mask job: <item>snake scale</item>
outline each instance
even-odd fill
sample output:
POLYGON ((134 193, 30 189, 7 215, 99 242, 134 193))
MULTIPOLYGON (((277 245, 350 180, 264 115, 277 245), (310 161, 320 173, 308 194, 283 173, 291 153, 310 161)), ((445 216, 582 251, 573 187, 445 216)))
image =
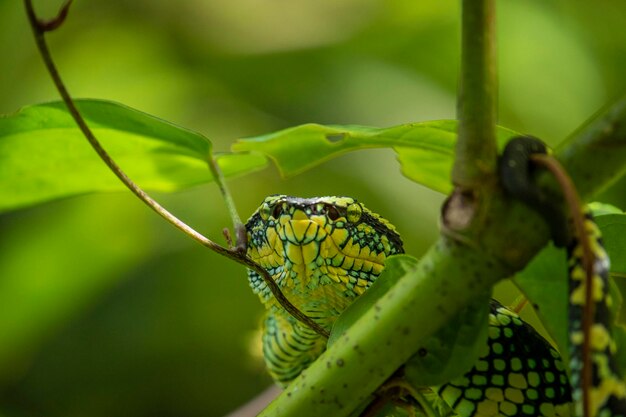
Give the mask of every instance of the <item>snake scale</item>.
MULTIPOLYGON (((267 270, 289 300, 303 312, 328 331, 341 312, 370 286, 382 272, 386 257, 404 252, 401 237, 391 223, 351 197, 326 197, 304 198, 276 195, 267 197, 246 223, 248 242, 247 255, 267 270)), ((493 300, 490 304, 488 341, 474 367, 464 375, 433 389, 460 417, 530 416, 557 417, 581 415, 581 326, 583 278, 581 244, 575 240, 568 248, 570 285, 571 381, 559 354, 545 339, 515 313, 493 300)), ((626 415, 626 391, 613 359, 615 347, 609 328, 608 258, 602 246, 600 233, 590 215, 586 215, 585 225, 595 256, 594 285, 597 289, 594 300, 599 318, 592 327, 593 380, 590 388, 593 406, 592 416, 615 417, 626 415)), ((266 307, 262 347, 267 368, 274 381, 284 387, 311 364, 326 348, 326 339, 293 318, 278 304, 260 276, 249 269, 248 274, 251 287, 266 307)))

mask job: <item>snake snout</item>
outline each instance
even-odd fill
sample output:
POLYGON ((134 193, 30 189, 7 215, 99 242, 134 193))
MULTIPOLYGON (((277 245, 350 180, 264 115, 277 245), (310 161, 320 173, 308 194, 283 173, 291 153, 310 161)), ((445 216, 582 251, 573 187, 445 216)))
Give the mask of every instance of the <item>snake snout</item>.
POLYGON ((308 220, 292 220, 287 223, 285 227, 285 236, 288 241, 293 244, 305 245, 315 240, 318 233, 319 226, 318 224, 307 219, 308 220))

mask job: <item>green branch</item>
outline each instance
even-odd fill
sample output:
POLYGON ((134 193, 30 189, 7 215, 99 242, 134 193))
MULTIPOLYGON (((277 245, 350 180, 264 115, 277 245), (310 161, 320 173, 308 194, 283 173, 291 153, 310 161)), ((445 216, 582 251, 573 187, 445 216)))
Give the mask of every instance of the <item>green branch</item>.
POLYGON ((452 176, 453 184, 464 189, 472 189, 480 186, 495 173, 497 150, 495 136, 497 90, 495 44, 495 0, 462 0, 462 56, 460 82, 458 101, 458 117, 460 121, 456 149, 456 158, 452 176))

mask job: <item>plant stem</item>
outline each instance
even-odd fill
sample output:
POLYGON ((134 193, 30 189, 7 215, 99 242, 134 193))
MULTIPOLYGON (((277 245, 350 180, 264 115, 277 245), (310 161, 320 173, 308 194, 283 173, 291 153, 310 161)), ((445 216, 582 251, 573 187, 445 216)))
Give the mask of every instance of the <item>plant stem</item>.
POLYGON ((235 240, 234 245, 236 250, 240 252, 245 252, 247 243, 247 234, 244 226, 239 216, 232 196, 227 186, 221 170, 215 158, 211 155, 208 161, 209 167, 224 199, 232 221, 235 234, 235 240))
MULTIPOLYGON (((45 32, 57 29, 62 23, 67 15, 71 1, 66 2, 57 17, 48 22, 43 22, 38 19, 32 5, 32 0, 24 0, 28 18, 40 53, 48 71, 52 78, 54 83, 69 111, 83 134, 100 157, 114 174, 142 201, 163 218, 175 227, 202 245, 257 272, 262 277, 276 299, 291 315, 320 334, 327 337, 328 332, 294 306, 282 293, 279 287, 266 270, 246 256, 245 251, 238 248, 232 250, 222 247, 198 232, 179 219, 153 199, 127 176, 101 145, 78 110, 62 80, 50 53, 44 36, 45 32)), ((226 199, 237 233, 241 234, 242 226, 229 193, 225 189, 223 177, 211 155, 210 165, 222 192, 226 199)), ((237 245, 239 246, 241 242, 240 236, 237 235, 237 245)))
POLYGON ((495 174, 497 155, 495 134, 497 91, 495 40, 495 0, 462 0, 462 59, 458 105, 459 128, 455 162, 452 175, 453 183, 464 189, 470 189, 478 187, 495 174))

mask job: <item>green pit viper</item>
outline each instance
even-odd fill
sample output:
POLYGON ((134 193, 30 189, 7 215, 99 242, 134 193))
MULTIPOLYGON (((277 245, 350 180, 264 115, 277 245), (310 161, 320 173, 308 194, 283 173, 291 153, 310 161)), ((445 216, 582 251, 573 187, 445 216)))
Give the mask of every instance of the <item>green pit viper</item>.
MULTIPOLYGON (((386 257, 404 252, 401 237, 391 223, 351 197, 326 197, 304 198, 276 195, 267 197, 246 224, 248 242, 247 255, 266 270, 293 304, 317 323, 329 331, 341 312, 369 287, 382 271, 386 257)), ((517 416, 535 416, 552 417, 581 416, 582 384, 581 380, 582 320, 584 281, 581 243, 576 238, 568 243, 570 288, 570 379, 558 352, 540 335, 514 312, 491 300, 487 346, 471 370, 461 377, 433 389, 460 417, 517 416)), ((591 354, 593 366, 591 396, 593 417, 626 417, 626 386, 620 376, 613 357, 615 344, 611 336, 609 307, 611 300, 608 291, 608 257, 602 246, 601 235, 590 214, 585 213, 585 227, 594 255, 594 289, 595 315, 592 330, 591 354)), ((285 386, 311 364, 326 349, 326 339, 291 316, 279 305, 262 279, 256 272, 248 270, 249 284, 267 308, 262 344, 265 362, 269 373, 278 384, 285 386)), ((526 136, 510 142, 501 159, 501 175, 509 176, 502 184, 511 193, 536 205, 525 180, 513 179, 521 166, 524 176, 528 176, 529 154, 545 152, 545 148, 526 136)))

